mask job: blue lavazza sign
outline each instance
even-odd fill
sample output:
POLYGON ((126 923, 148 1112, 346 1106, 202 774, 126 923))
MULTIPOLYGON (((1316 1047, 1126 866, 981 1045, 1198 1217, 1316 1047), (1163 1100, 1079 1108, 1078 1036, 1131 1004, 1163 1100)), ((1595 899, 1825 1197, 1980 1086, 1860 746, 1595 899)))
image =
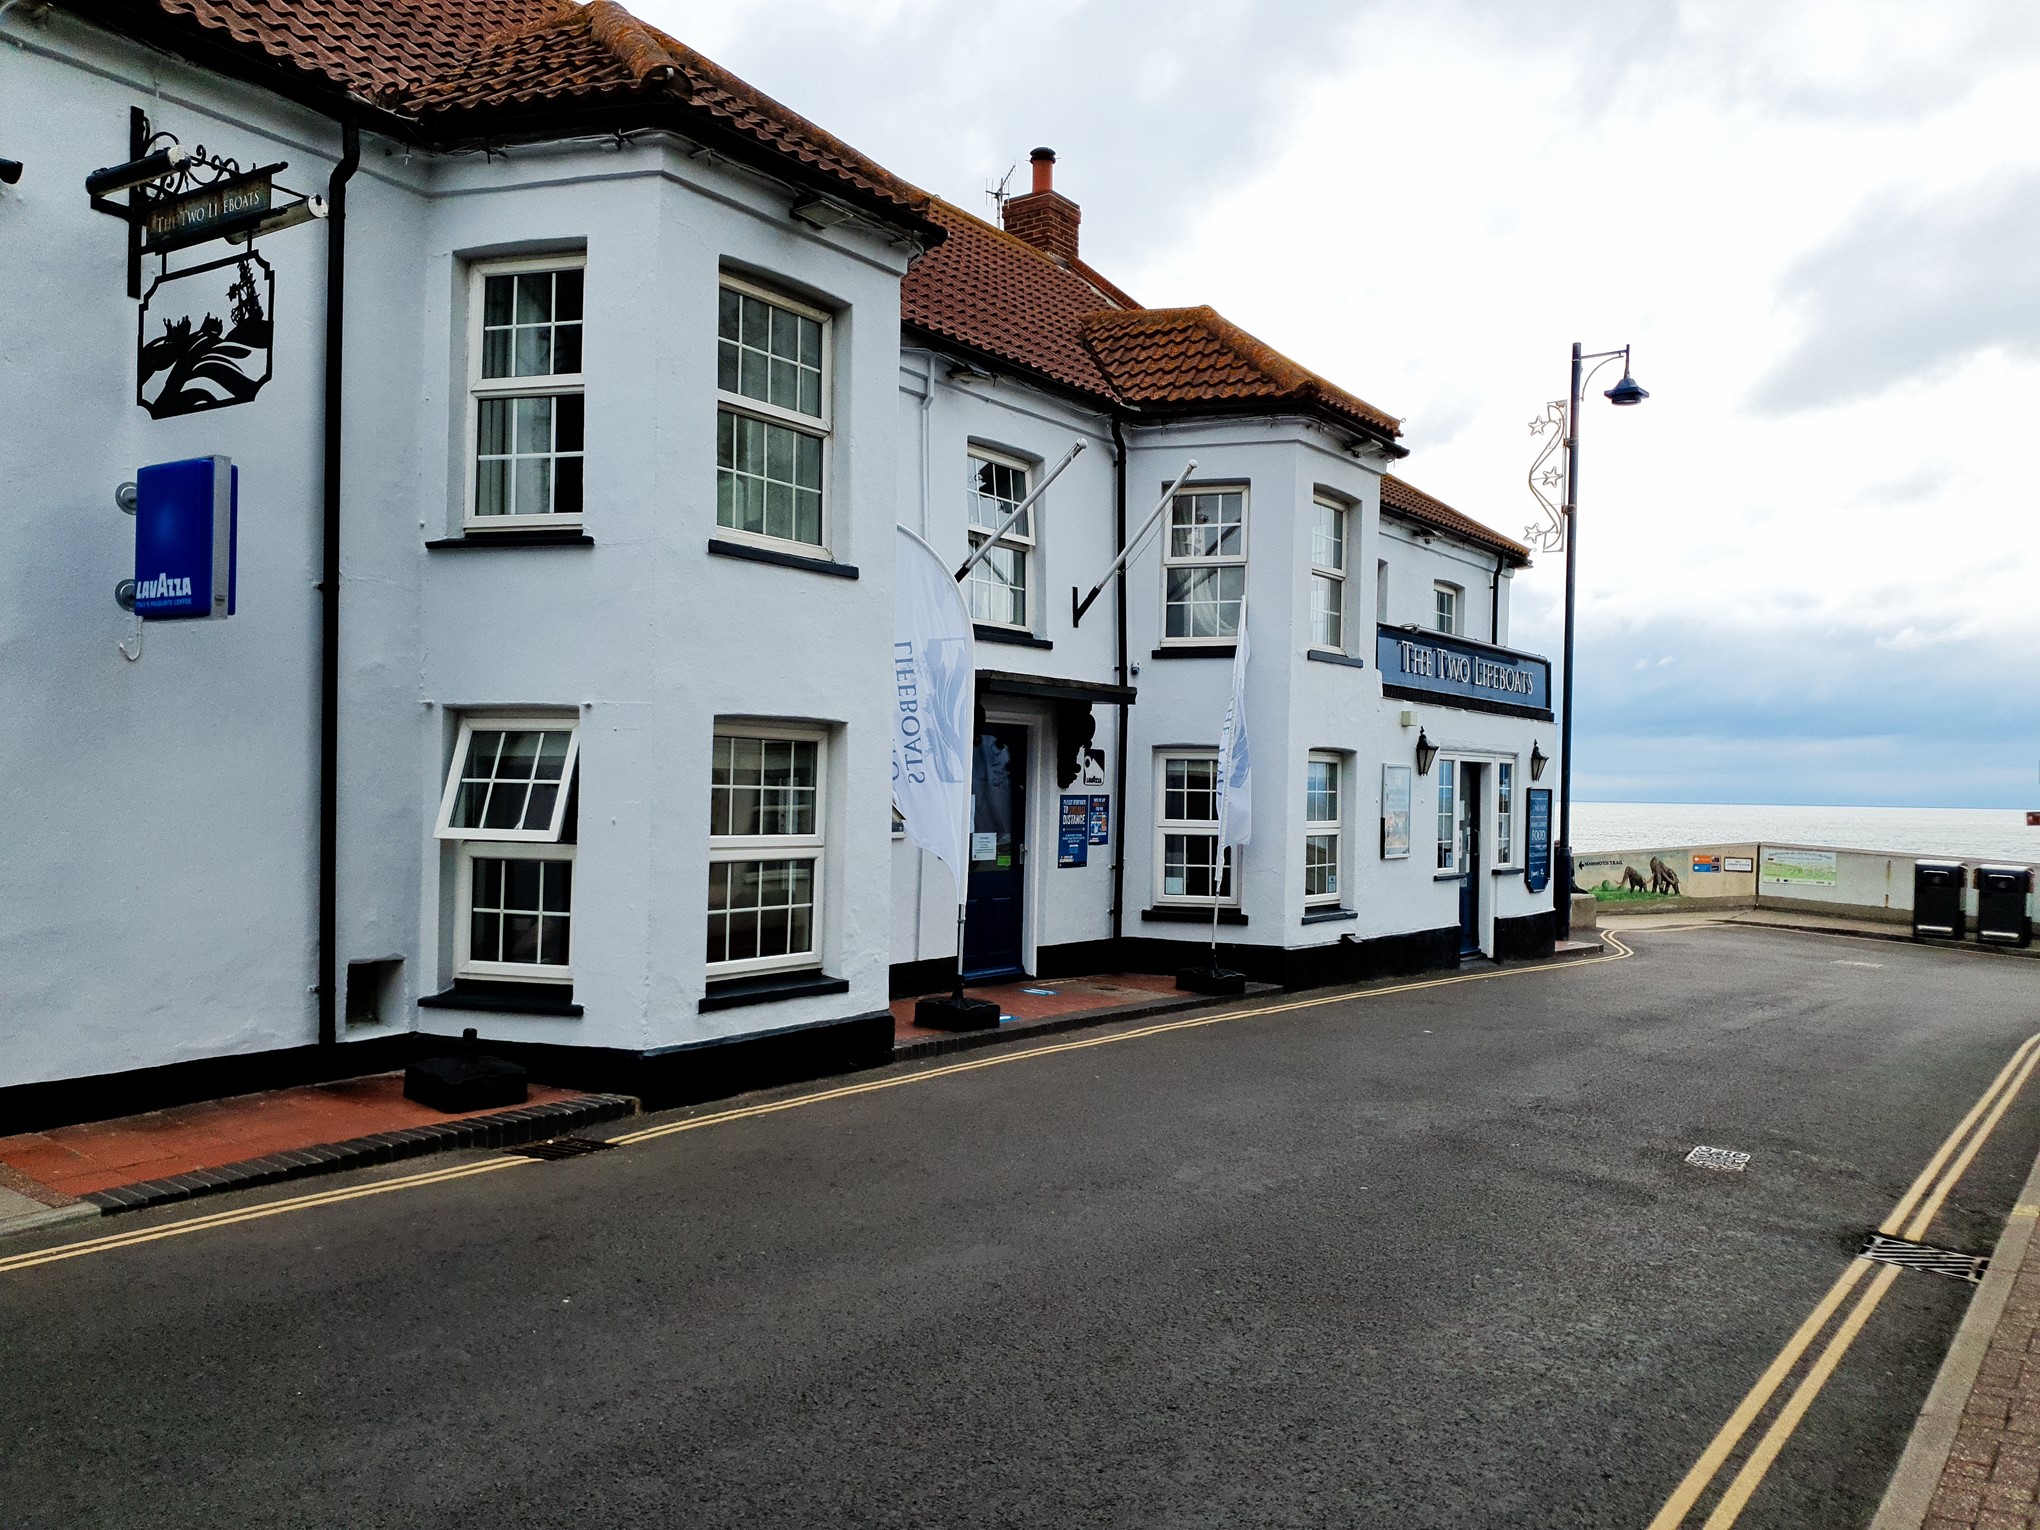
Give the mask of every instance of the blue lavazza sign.
POLYGON ((1550 668, 1547 660, 1420 629, 1382 626, 1377 632, 1377 660, 1384 686, 1448 700, 1458 698, 1549 712, 1550 708, 1550 668))
POLYGON ((222 617, 234 614, 236 597, 238 471, 226 457, 212 456, 146 466, 137 473, 135 516, 135 612, 147 620, 166 620, 222 617))

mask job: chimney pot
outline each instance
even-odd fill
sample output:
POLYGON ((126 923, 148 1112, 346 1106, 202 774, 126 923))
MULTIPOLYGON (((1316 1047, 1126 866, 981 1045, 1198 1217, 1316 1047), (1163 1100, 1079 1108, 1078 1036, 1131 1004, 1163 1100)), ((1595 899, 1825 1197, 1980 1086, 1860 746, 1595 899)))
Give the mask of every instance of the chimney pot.
POLYGON ((1031 151, 1032 189, 1028 194, 1009 197, 1002 204, 1002 219, 1005 230, 1066 263, 1077 261, 1080 208, 1053 188, 1053 168, 1056 156, 1053 150, 1042 146, 1031 151))

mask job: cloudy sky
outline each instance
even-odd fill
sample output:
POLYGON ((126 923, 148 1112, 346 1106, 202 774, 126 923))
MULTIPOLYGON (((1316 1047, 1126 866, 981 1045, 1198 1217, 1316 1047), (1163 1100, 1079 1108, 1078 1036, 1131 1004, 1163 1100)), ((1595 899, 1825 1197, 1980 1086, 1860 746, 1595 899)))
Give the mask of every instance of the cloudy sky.
MULTIPOLYGON (((1512 535, 1530 522, 1528 420, 1565 387, 1569 344, 1631 345, 1649 404, 1618 412, 1597 397, 1583 414, 1578 757, 1581 797, 1618 800, 2040 806, 2040 428, 2040 8, 2029 3, 1589 0, 780 0, 772 7, 639 0, 642 13, 922 186, 983 213, 986 188, 1041 143, 1059 151, 1058 187, 1083 205, 1085 256, 1147 304, 1205 303, 1407 422, 1405 476, 1512 535)), ((1552 557, 1517 581, 1516 645, 1556 652, 1562 561, 1552 557)))

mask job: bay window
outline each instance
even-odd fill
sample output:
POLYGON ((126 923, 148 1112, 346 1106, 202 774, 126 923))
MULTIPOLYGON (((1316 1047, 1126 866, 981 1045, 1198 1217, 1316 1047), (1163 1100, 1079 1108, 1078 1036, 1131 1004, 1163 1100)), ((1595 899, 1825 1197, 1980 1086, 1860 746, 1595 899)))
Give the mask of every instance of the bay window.
POLYGON ((435 836, 456 846, 455 976, 549 982, 571 982, 571 939, 578 728, 570 721, 542 718, 469 718, 462 723, 442 799, 435 836))
POLYGON ((469 529, 488 530, 579 525, 582 516, 585 415, 582 344, 584 268, 579 258, 480 263, 474 268, 469 386, 472 448, 465 521, 469 529))
POLYGON ((1246 570, 1245 524, 1246 492, 1241 488, 1178 493, 1172 501, 1164 549, 1165 605, 1164 642, 1235 640, 1238 634, 1245 594, 1246 570))
POLYGON ((713 741, 706 939, 708 975, 714 978, 818 967, 824 843, 823 776, 825 739, 815 731, 745 722, 718 729, 713 741))
POLYGON ((745 537, 826 548, 825 479, 830 404, 827 314, 727 277, 720 287, 718 321, 717 526, 745 537))
POLYGON ((1304 860, 1304 893, 1306 906, 1338 905, 1341 895, 1343 782, 1342 759, 1336 754, 1314 751, 1307 760, 1304 860))
POLYGON ((1214 752, 1164 754, 1158 759, 1157 903, 1230 903, 1234 901, 1230 867, 1225 865, 1218 841, 1218 757, 1214 752))
POLYGON ((1321 498, 1315 501, 1311 553, 1311 646, 1316 649, 1344 652, 1347 510, 1337 502, 1321 498))

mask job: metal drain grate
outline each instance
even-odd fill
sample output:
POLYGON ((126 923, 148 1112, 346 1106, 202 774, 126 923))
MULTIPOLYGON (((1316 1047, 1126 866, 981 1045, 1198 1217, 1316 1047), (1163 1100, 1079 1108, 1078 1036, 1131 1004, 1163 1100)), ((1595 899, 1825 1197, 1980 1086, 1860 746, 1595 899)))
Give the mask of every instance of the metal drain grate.
POLYGON ((1975 1284, 1981 1281, 1989 1262, 1988 1257, 1966 1254, 1873 1232, 1861 1252, 1862 1258, 1942 1275, 1975 1284))
POLYGON ((521 1145, 504 1149, 510 1154, 545 1160, 564 1159, 609 1150, 615 1147, 613 1143, 574 1136, 565 1136, 521 1145))
POLYGON ((1741 1172, 1746 1169, 1752 1156, 1748 1153, 1730 1149, 1703 1145, 1694 1147, 1683 1160, 1688 1165, 1728 1172, 1741 1172))

